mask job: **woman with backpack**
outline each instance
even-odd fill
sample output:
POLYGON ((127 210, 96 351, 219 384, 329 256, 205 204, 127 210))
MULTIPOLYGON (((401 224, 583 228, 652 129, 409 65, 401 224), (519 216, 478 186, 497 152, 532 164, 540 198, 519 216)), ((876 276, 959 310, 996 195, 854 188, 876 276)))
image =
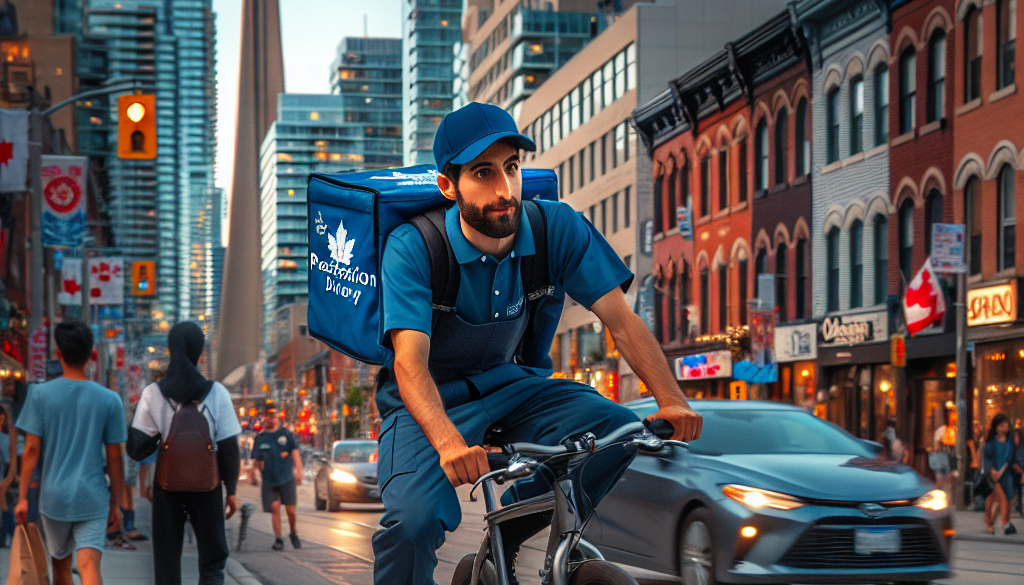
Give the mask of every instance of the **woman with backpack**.
POLYGON ((128 454, 140 462, 159 448, 153 492, 152 523, 155 581, 156 585, 181 585, 180 565, 186 515, 194 527, 197 541, 201 585, 223 585, 224 569, 229 552, 225 534, 225 520, 233 515, 236 509, 234 494, 239 474, 239 453, 237 437, 241 429, 227 389, 219 383, 205 379, 196 367, 205 347, 204 333, 196 323, 182 322, 173 327, 168 336, 170 359, 166 377, 143 390, 129 433, 128 454), (227 493, 226 503, 222 491, 227 493))

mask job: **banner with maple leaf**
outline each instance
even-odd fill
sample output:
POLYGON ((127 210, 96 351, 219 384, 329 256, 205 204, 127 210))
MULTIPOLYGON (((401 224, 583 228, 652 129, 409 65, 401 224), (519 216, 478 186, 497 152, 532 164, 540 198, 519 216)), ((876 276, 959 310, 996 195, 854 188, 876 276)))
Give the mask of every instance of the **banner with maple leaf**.
POLYGON ((82 258, 63 258, 61 265, 61 281, 58 294, 58 302, 63 305, 81 305, 81 291, 83 287, 82 280, 82 258))
POLYGON ((929 257, 925 262, 921 269, 908 286, 904 298, 904 310, 908 332, 913 336, 917 333, 942 319, 946 310, 943 291, 929 257))
POLYGON ((28 111, 23 109, 10 109, 0 108, 0 192, 23 192, 27 190, 28 138, 28 111))

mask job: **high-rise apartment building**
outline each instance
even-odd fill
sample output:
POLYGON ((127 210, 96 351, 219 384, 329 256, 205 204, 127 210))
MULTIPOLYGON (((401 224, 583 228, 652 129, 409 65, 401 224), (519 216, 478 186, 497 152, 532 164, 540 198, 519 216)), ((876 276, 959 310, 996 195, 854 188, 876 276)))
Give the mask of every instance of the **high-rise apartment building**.
POLYGON ((403 141, 404 161, 406 165, 434 163, 432 149, 434 135, 442 118, 452 110, 453 86, 452 75, 455 45, 463 38, 460 26, 463 0, 403 0, 402 43, 403 74, 402 99, 403 141))
POLYGON ((362 128, 362 153, 365 165, 372 168, 402 166, 402 41, 397 38, 375 38, 347 37, 339 44, 336 57, 331 70, 331 93, 343 96, 344 120, 350 127, 362 128))

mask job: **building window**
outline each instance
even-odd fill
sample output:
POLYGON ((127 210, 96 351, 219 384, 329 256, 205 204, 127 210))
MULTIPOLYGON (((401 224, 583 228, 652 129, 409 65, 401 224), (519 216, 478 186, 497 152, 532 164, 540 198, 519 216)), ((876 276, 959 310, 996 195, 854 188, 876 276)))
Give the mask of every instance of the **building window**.
POLYGON ((681 259, 681 268, 679 276, 680 284, 681 317, 682 333, 682 338, 689 337, 689 305, 692 304, 691 285, 692 287, 691 278, 690 267, 688 263, 685 259, 681 259))
POLYGON ((738 261, 738 287, 739 309, 739 325, 747 325, 747 319, 748 283, 748 259, 745 257, 738 261))
POLYGON ((591 205, 589 208, 589 217, 590 223, 596 227, 596 205, 591 205))
POLYGON ((802 97, 798 104, 796 112, 795 129, 795 136, 796 176, 801 177, 809 174, 809 165, 811 156, 810 149, 810 134, 806 131, 810 126, 807 118, 808 114, 807 99, 802 97))
POLYGON ((787 265, 787 259, 788 249, 785 244, 780 244, 776 252, 775 289, 775 299, 779 322, 784 322, 788 321, 787 275, 788 270, 787 265))
POLYGON ((788 162, 787 160, 788 148, 788 113, 784 105, 779 111, 776 118, 774 142, 775 156, 775 184, 780 185, 786 183, 788 162))
POLYGON ((765 117, 762 117, 757 126, 755 138, 755 190, 762 191, 768 189, 768 174, 769 170, 768 153, 768 143, 767 122, 765 117))
POLYGON ((592 183, 595 179, 595 158, 596 142, 591 142, 589 146, 589 179, 592 183))
POLYGON ((913 130, 915 121, 916 89, 916 54, 913 48, 908 48, 900 55, 900 98, 899 111, 900 133, 905 134, 913 130))
POLYGON ((758 252, 755 258, 754 277, 754 294, 755 298, 760 298, 759 287, 760 281, 759 276, 766 272, 767 256, 767 251, 763 246, 758 252))
POLYGON ((972 276, 981 273, 982 231, 982 218, 980 188, 980 181, 977 177, 973 177, 968 181, 965 191, 965 205, 967 233, 967 241, 969 264, 969 272, 972 276))
POLYGON ((664 314, 664 293, 662 287, 657 285, 657 280, 654 288, 654 321, 655 327, 654 334, 659 343, 665 343, 663 322, 664 314))
POLYGON ((932 236, 934 225, 943 221, 943 198, 941 194, 937 189, 933 189, 929 193, 926 199, 925 206, 925 245, 926 255, 931 255, 932 236))
POLYGON ((899 267, 904 279, 905 284, 909 284, 912 278, 912 258, 914 237, 913 232, 913 222, 914 206, 911 200, 906 200, 899 210, 899 267))
POLYGON ((875 305, 885 302, 885 298, 889 293, 888 289, 889 281, 889 221, 883 214, 878 214, 875 218, 875 305))
POLYGON ((705 157, 701 161, 701 215, 706 216, 710 215, 710 155, 705 157))
POLYGON ((863 148, 863 129, 864 107, 864 82, 862 77, 856 77, 851 81, 850 88, 850 155, 862 152, 863 148))
POLYGON ((564 163, 560 163, 557 175, 559 182, 559 199, 564 199, 565 197, 566 182, 565 180, 564 163))
POLYGON ((664 177, 660 176, 655 180, 653 195, 654 199, 653 204, 653 222, 654 228, 653 230, 655 234, 661 233, 664 229, 663 224, 662 209, 663 203, 664 177))
POLYGON ((700 277, 700 330, 703 335, 709 333, 709 273, 707 267, 701 268, 700 277))
POLYGON ((997 11, 998 19, 997 60, 998 58, 997 85, 999 89, 1014 84, 1015 78, 1015 48, 1016 26, 1016 0, 1000 0, 997 11))
MULTIPOLYGON (((680 197, 677 205, 692 208, 692 203, 690 189, 690 170, 688 161, 683 163, 681 171, 680 192, 680 197)), ((676 209, 670 209, 669 213, 676 213, 676 209)))
POLYGON ((964 38, 965 58, 964 84, 965 94, 964 98, 965 104, 981 97, 981 64, 983 53, 983 27, 982 10, 971 7, 965 19, 965 34, 964 38))
POLYGON ((851 226, 850 231, 850 250, 851 270, 850 293, 850 308, 858 308, 862 306, 863 269, 863 223, 859 220, 855 220, 851 226))
POLYGON ((748 188, 747 149, 745 138, 739 142, 737 149, 739 159, 738 164, 739 191, 738 198, 740 203, 746 202, 748 197, 748 188))
POLYGON ((839 310, 839 268, 838 264, 839 244, 839 227, 833 227, 828 233, 826 242, 827 250, 827 311, 831 312, 839 310))
POLYGON ((998 248, 999 270, 1006 270, 1015 267, 1015 173, 1010 165, 1004 165, 998 177, 998 248))
POLYGON ((728 326, 728 281, 727 283, 728 269, 727 264, 723 263, 718 267, 718 286, 719 324, 718 322, 719 332, 724 333, 728 326))
POLYGON ((619 226, 619 193, 617 192, 612 194, 612 233, 617 233, 619 226))
POLYGON ((582 188, 585 183, 585 154, 586 148, 579 150, 579 187, 582 188))
POLYGON ((607 199, 603 199, 600 203, 601 215, 601 234, 606 236, 607 232, 607 199))
POLYGON ((568 190, 570 194, 574 192, 575 188, 575 162, 571 156, 566 163, 568 167, 568 190))
POLYGON ((631 186, 626 186, 624 193, 624 203, 623 207, 624 227, 629 228, 631 224, 631 186))
POLYGON ((875 146, 880 146, 888 142, 888 121, 889 99, 889 71, 887 66, 881 65, 876 69, 875 78, 875 146))
POLYGON ((668 229, 671 230, 677 227, 677 219, 675 211, 677 204, 677 197, 676 197, 678 178, 678 170, 674 170, 670 176, 667 191, 667 203, 668 225, 668 229))
MULTIPOLYGON (((678 309, 677 300, 676 280, 674 278, 671 282, 667 283, 668 295, 667 317, 668 333, 668 342, 674 342, 677 336, 676 327, 676 313, 678 309)), ((670 267, 672 261, 670 260, 670 267)))
POLYGON ((839 158, 839 114, 838 110, 839 94, 839 88, 834 88, 828 93, 826 101, 827 145, 826 159, 828 163, 836 162, 839 158))
POLYGON ((729 205, 728 182, 728 166, 727 149, 725 148, 719 151, 718 162, 719 198, 719 206, 720 210, 728 209, 729 205))
POLYGON ((795 318, 799 320, 805 318, 806 312, 806 239, 802 238, 797 240, 795 251, 795 275, 796 279, 795 304, 795 318))
POLYGON ((601 176, 608 172, 608 134, 601 134, 601 176))
POLYGON ((946 65, 946 34, 940 29, 933 34, 929 45, 928 88, 927 121, 931 122, 944 118, 944 104, 946 65))

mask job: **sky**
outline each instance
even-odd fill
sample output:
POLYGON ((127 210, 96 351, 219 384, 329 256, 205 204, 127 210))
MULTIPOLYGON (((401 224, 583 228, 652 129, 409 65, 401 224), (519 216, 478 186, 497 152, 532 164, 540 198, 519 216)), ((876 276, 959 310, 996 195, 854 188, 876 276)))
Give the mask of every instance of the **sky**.
MULTIPOLYGON (((334 59, 338 43, 346 36, 363 36, 365 13, 368 35, 372 37, 399 37, 401 33, 401 0, 279 0, 280 4, 285 80, 285 90, 290 93, 329 93, 330 65, 334 59)), ((230 197, 237 116, 238 81, 240 56, 242 0, 213 0, 213 9, 216 14, 217 32, 218 133, 218 166, 216 183, 230 197)))

